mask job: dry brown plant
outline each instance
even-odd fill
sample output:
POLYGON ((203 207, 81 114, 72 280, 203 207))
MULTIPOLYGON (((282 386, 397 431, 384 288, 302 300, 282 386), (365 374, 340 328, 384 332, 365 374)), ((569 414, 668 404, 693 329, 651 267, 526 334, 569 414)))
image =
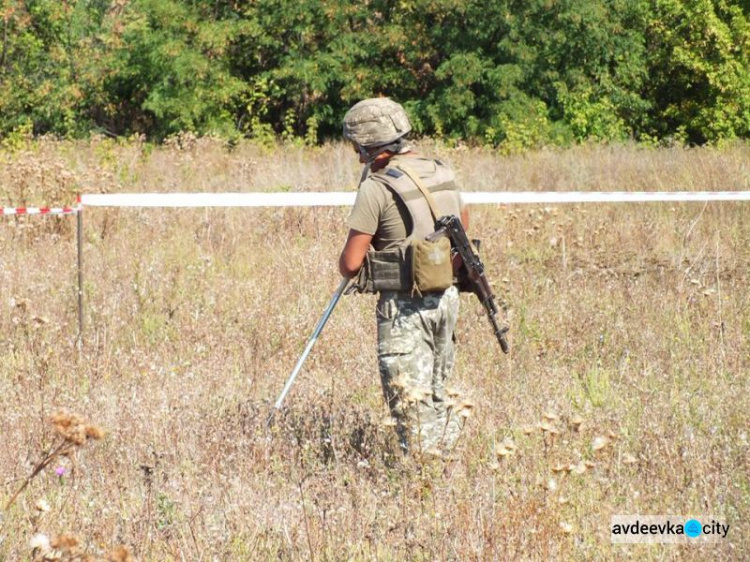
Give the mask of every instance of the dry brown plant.
POLYGON ((103 557, 93 555, 83 551, 81 546, 81 542, 77 537, 67 534, 56 535, 51 539, 42 533, 38 533, 32 537, 30 542, 32 561, 37 562, 136 562, 128 548, 122 545, 117 547, 103 557))
MULTIPOLYGON (((46 468, 56 460, 62 457, 70 457, 73 452, 84 445, 89 439, 98 440, 104 438, 104 431, 100 428, 87 422, 77 415, 62 411, 51 416, 50 420, 60 440, 36 465, 30 474, 24 479, 22 484, 11 497, 5 505, 5 511, 9 510, 19 496, 31 482, 37 476, 46 468)), ((61 545, 67 544, 65 535, 59 540, 61 545)))

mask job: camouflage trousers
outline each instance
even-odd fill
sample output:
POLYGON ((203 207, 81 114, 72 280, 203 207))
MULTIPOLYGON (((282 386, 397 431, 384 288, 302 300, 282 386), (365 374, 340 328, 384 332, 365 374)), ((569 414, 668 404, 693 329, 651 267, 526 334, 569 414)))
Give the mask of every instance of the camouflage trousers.
POLYGON ((426 452, 437 449, 443 451, 451 449, 460 432, 460 422, 447 401, 445 383, 452 373, 454 362, 454 346, 453 335, 459 308, 459 292, 454 286, 442 293, 428 294, 421 297, 393 291, 381 292, 377 307, 379 371, 385 399, 396 424, 402 446, 407 450, 426 452))

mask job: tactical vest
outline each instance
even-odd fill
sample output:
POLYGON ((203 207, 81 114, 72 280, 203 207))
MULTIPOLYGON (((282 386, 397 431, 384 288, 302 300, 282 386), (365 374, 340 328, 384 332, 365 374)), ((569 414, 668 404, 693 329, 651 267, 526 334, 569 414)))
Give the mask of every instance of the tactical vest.
POLYGON ((460 198, 453 171, 435 159, 436 171, 430 178, 419 178, 402 159, 397 159, 384 169, 371 175, 371 179, 383 185, 402 201, 411 218, 411 230, 402 244, 396 249, 379 251, 369 250, 354 285, 359 292, 371 292, 390 291, 415 292, 415 242, 423 240, 435 230, 435 220, 441 216, 450 215, 460 216, 460 198), (430 205, 417 182, 430 194, 437 216, 433 217, 430 205))

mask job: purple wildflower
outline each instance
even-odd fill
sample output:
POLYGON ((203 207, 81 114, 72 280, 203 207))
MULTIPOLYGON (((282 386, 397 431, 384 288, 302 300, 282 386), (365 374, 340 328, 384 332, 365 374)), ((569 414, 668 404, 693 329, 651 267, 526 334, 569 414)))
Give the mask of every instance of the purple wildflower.
POLYGON ((58 477, 62 477, 66 474, 67 470, 64 466, 59 466, 55 468, 55 473, 56 473, 58 477))

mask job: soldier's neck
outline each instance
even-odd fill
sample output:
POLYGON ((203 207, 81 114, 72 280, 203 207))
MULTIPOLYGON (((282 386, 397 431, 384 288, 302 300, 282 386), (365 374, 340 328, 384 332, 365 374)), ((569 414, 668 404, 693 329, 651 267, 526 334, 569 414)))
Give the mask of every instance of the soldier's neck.
POLYGON ((403 153, 395 153, 387 151, 376 157, 373 161, 370 166, 370 171, 374 173, 384 168, 388 165, 391 160, 397 157, 409 157, 416 156, 416 153, 410 151, 403 153))

